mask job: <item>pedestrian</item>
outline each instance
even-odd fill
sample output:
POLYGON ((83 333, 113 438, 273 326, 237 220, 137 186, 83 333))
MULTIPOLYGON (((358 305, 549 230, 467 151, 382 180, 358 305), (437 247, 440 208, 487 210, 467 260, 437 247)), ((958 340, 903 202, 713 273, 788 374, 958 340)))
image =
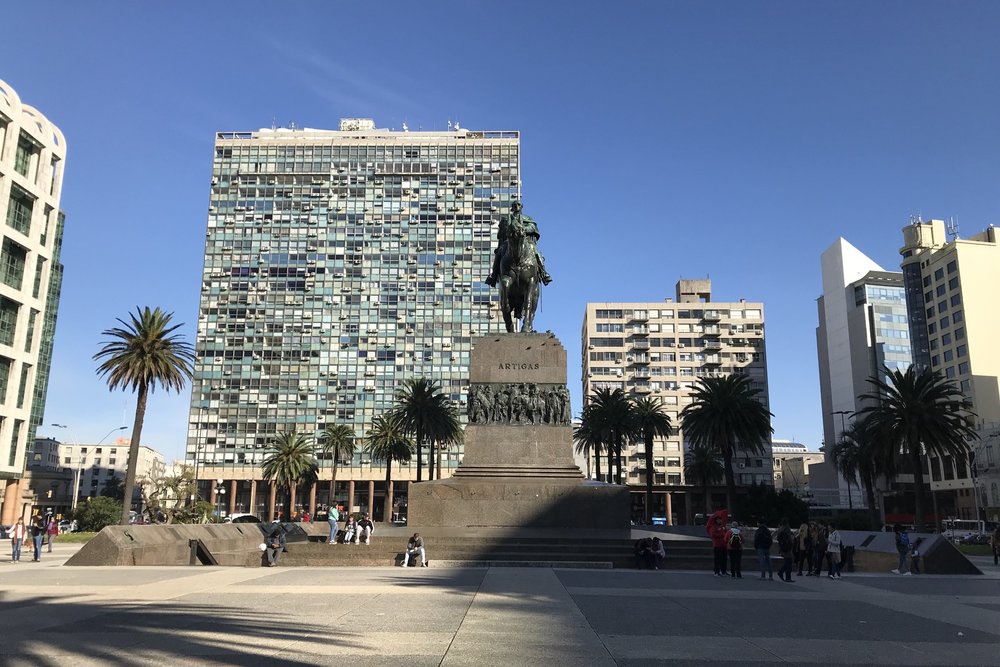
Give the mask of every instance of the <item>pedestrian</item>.
POLYGON ((725 525, 723 516, 716 515, 707 529, 712 540, 714 560, 714 576, 726 576, 727 572, 726 570, 727 546, 726 542, 728 531, 725 525))
POLYGON ((358 535, 357 540, 359 543, 363 540, 366 545, 370 544, 370 538, 374 531, 374 524, 371 519, 369 513, 366 512, 358 523, 357 534, 358 535))
POLYGON ((345 532, 343 540, 344 544, 351 544, 357 533, 357 524, 353 516, 349 516, 345 524, 344 530, 345 532))
POLYGON ((910 571, 916 574, 921 574, 920 567, 921 545, 924 540, 923 538, 917 538, 913 544, 910 556, 910 571))
POLYGON ((761 576, 761 580, 768 579, 773 581, 773 575, 770 552, 771 547, 773 543, 773 538, 771 532, 763 520, 760 520, 754 536, 754 547, 758 558, 758 562, 761 576))
POLYGON ((266 540, 266 555, 269 567, 274 567, 277 563, 286 546, 286 539, 284 527, 280 522, 275 522, 266 540))
POLYGON ((840 570, 842 539, 840 533, 834 525, 830 524, 827 539, 827 554, 829 565, 828 577, 832 579, 841 579, 840 570))
POLYGON ((20 562, 21 550, 22 546, 27 534, 27 529, 22 518, 18 518, 16 524, 11 527, 9 535, 11 539, 12 553, 12 562, 16 563, 20 562))
POLYGON ((48 522, 46 530, 47 538, 47 552, 51 553, 53 543, 56 537, 59 533, 59 525, 54 516, 50 516, 48 522))
POLYGON ((654 537, 652 543, 653 569, 658 570, 663 566, 665 559, 665 549, 663 543, 659 537, 654 537))
POLYGON ((811 574, 812 566, 812 554, 813 540, 809 524, 804 522, 800 525, 794 544, 795 560, 798 570, 798 576, 803 576, 803 571, 804 565, 807 569, 811 574))
POLYGON ((40 562, 43 541, 46 531, 46 524, 44 518, 40 515, 36 515, 33 519, 30 528, 31 535, 33 543, 33 562, 40 562))
POLYGON ((998 525, 992 533, 990 542, 994 560, 994 566, 1000 565, 1000 525, 998 525))
POLYGON ((648 537, 642 537, 634 543, 634 556, 636 569, 643 569, 647 567, 651 569, 653 565, 652 548, 652 540, 648 537))
POLYGON ((408 567, 410 558, 415 558, 418 553, 420 555, 422 566, 427 568, 428 564, 424 543, 419 533, 415 533, 408 541, 403 562, 400 566, 408 567))
POLYGON ((812 576, 820 576, 822 571, 823 562, 825 559, 827 547, 826 531, 822 525, 815 523, 811 524, 810 533, 813 542, 812 555, 812 576))
POLYGON ((896 569, 890 570, 894 574, 908 576, 912 574, 907 567, 907 557, 910 551, 910 542, 907 530, 900 524, 894 525, 895 540, 895 544, 898 556, 898 564, 896 569))
POLYGON ((742 578, 741 564, 744 538, 743 538, 739 522, 734 520, 731 525, 727 539, 727 545, 729 558, 731 578, 742 578))
POLYGON ((328 513, 329 533, 328 544, 335 544, 336 542, 339 529, 338 523, 339 519, 339 513, 337 507, 331 504, 328 509, 328 513))
POLYGON ((793 556, 794 546, 796 539, 790 528, 788 519, 782 519, 778 530, 775 537, 778 543, 779 551, 783 561, 782 566, 779 571, 779 579, 785 582, 792 582, 792 569, 795 564, 793 556))
POLYGON ((311 521, 311 516, 308 510, 303 510, 303 512, 301 518, 301 522, 306 523, 310 523, 311 521))

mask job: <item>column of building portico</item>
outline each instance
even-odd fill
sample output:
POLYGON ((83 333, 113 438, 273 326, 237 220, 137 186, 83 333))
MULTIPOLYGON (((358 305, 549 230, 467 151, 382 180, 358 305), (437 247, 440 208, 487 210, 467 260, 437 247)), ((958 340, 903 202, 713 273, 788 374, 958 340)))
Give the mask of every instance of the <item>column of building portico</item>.
POLYGON ((372 479, 368 483, 368 504, 367 511, 370 516, 373 514, 374 504, 374 495, 375 483, 372 479))
POLYGON ((308 510, 310 517, 315 515, 316 508, 316 504, 317 486, 318 482, 314 481, 310 486, 309 501, 309 506, 308 510))
POLYGON ((273 522, 275 517, 276 490, 277 491, 275 482, 271 481, 269 484, 269 500, 267 514, 269 522, 273 522))
POLYGON ((15 523, 19 515, 20 507, 21 485, 21 480, 18 479, 6 480, 2 510, 0 510, 0 518, 4 525, 10 525, 15 523))
POLYGON ((348 501, 345 510, 349 514, 352 510, 354 502, 355 490, 355 483, 352 479, 348 484, 348 501))
POLYGON ((230 481, 229 500, 229 504, 228 511, 231 516, 236 510, 237 491, 238 483, 236 479, 230 481))
POLYGON ((665 500, 666 514, 666 526, 673 526, 672 517, 672 492, 667 492, 665 500))
POLYGON ((256 500, 257 480, 250 480, 250 494, 249 507, 248 509, 249 513, 256 515, 256 500))
POLYGON ((213 508, 215 508, 217 496, 217 488, 216 490, 217 483, 215 479, 211 479, 213 480, 209 480, 210 494, 209 501, 213 508))

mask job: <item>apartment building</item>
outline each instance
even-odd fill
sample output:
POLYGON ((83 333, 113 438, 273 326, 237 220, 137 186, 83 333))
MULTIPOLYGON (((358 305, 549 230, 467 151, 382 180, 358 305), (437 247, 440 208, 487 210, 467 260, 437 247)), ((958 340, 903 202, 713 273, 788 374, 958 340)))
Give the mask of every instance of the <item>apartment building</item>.
MULTIPOLYGON (((474 337, 502 330, 492 290, 482 282, 490 272, 496 226, 520 191, 520 139, 517 131, 471 131, 457 126, 438 132, 379 129, 371 119, 344 119, 337 130, 287 128, 217 133, 211 178, 207 230, 186 460, 201 481, 201 495, 215 501, 216 488, 226 488, 226 510, 273 516, 277 497, 263 485, 260 464, 276 433, 293 430, 312 436, 332 422, 350 425, 359 438, 367 433, 373 418, 389 409, 403 379, 425 377, 435 381, 458 406, 464 418, 471 341, 474 337)), ((362 455, 360 451, 338 466, 338 482, 331 498, 332 461, 321 457, 320 482, 296 496, 296 504, 307 510, 333 502, 384 517, 385 469, 362 455)), ((389 497, 404 502, 407 482, 416 477, 414 465, 394 467, 389 497)), ((442 476, 448 476, 462 458, 458 446, 443 453, 442 476)))
POLYGON ((62 273, 59 260, 62 238, 63 216, 59 208, 67 144, 60 130, 35 108, 22 102, 12 86, 0 80, 0 218, 4 221, 0 243, 0 477, 3 499, 0 521, 11 524, 18 516, 30 516, 34 498, 21 481, 25 468, 25 458, 43 416, 62 273))
MULTIPOLYGON (((583 403, 599 388, 621 389, 631 396, 654 396, 661 400, 675 425, 679 425, 679 412, 691 402, 690 389, 699 378, 739 373, 748 375, 761 391, 760 400, 768 406, 768 393, 764 325, 764 305, 759 302, 716 302, 712 300, 711 280, 681 280, 676 284, 675 297, 659 302, 587 303, 582 332, 583 403)), ((654 471, 656 487, 654 512, 689 521, 693 508, 685 495, 686 485, 695 482, 684 479, 683 466, 684 457, 683 432, 679 428, 674 436, 654 441, 654 471)), ((773 484, 772 459, 769 449, 764 455, 737 459, 737 484, 773 484)), ((628 484, 640 486, 646 482, 643 443, 634 443, 624 453, 628 484)), ((633 494, 634 511, 641 514, 642 494, 638 489, 633 494)))
MULTIPOLYGON (((101 495, 110 480, 124 480, 127 471, 130 439, 124 437, 116 439, 113 443, 95 444, 74 444, 58 443, 58 454, 59 464, 73 471, 75 479, 74 483, 76 502, 101 495)), ((136 476, 137 481, 147 477, 159 477, 165 473, 165 463, 163 455, 149 446, 140 445, 136 476)), ((140 498, 138 485, 132 503, 137 503, 140 498)))

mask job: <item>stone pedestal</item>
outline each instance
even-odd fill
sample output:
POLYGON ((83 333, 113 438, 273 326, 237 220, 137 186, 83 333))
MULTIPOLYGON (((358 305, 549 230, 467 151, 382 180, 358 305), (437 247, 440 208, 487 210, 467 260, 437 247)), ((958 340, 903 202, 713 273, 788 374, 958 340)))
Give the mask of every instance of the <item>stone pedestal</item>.
POLYGON ((499 334, 474 340, 470 368, 470 385, 464 459, 452 478, 409 485, 408 524, 415 527, 488 527, 625 529, 629 524, 630 498, 626 487, 587 481, 574 461, 569 395, 566 385, 566 351, 551 333, 537 334, 499 334))

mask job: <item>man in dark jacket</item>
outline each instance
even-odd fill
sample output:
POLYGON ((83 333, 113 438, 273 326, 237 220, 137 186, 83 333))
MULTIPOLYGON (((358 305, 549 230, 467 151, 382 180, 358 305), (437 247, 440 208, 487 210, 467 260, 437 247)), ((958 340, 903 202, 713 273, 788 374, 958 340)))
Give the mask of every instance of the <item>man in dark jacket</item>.
POLYGON ((284 527, 280 522, 275 522, 271 530, 265 540, 267 561, 269 567, 275 566, 286 547, 286 536, 284 527))
POLYGON ((779 546, 779 553, 782 559, 782 566, 779 570, 779 579, 785 582, 792 582, 792 571, 795 561, 793 554, 795 539, 793 534, 790 528, 788 519, 782 519, 780 526, 775 536, 779 546))
POLYGON ((757 554, 762 581, 765 579, 765 571, 767 576, 766 578, 773 581, 773 574, 771 562, 770 551, 773 541, 771 533, 769 529, 765 524, 763 520, 760 520, 754 536, 754 547, 757 554))

